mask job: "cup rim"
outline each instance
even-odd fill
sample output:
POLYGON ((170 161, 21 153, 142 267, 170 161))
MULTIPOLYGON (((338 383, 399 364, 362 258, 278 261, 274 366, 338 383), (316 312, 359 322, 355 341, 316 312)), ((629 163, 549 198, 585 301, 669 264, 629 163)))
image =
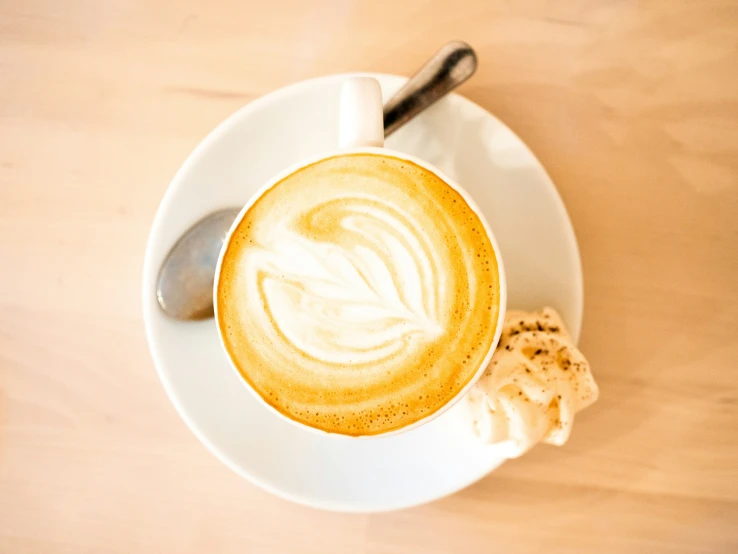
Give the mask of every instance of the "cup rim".
POLYGON ((336 149, 316 154, 291 165, 279 172, 268 180, 252 195, 239 212, 226 235, 216 264, 213 287, 213 296, 214 316, 219 342, 225 352, 231 367, 245 387, 261 404, 284 420, 303 429, 323 436, 342 437, 346 439, 363 440, 383 438, 408 432, 430 422, 440 416, 462 400, 483 374, 488 366, 500 340, 507 307, 507 286, 505 270, 498 243, 484 214, 468 192, 453 179, 434 166, 414 156, 385 147, 354 147, 356 148, 336 149), (235 231, 240 224, 247 211, 269 190, 288 176, 310 165, 335 157, 355 154, 374 154, 398 158, 415 164, 434 174, 459 193, 481 222, 495 254, 497 265, 499 288, 499 306, 495 334, 488 350, 479 367, 463 388, 439 409, 414 422, 403 427, 382 433, 367 435, 351 435, 323 430, 293 419, 267 402, 242 375, 225 344, 219 319, 217 295, 224 255, 235 231))

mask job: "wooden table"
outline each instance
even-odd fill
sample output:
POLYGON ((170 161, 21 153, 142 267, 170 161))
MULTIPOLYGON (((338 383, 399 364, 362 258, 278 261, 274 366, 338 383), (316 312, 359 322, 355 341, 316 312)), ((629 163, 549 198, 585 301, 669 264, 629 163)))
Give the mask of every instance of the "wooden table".
POLYGON ((627 552, 702 553, 738 551, 738 8, 734 1, 434 0, 219 1, 189 0, 0 0, 0 552, 5 553, 448 553, 627 552), (143 334, 140 285, 147 230, 171 176, 201 137, 236 108, 277 87, 309 77, 355 69, 408 74, 444 42, 464 38, 479 51, 480 70, 461 92, 499 116, 533 148, 558 184, 579 235, 585 273, 586 311, 582 343, 601 387, 601 400, 578 418, 572 439, 564 448, 540 447, 451 498, 404 512, 369 516, 326 513, 292 505, 257 489, 216 461, 178 419, 156 376, 143 334))

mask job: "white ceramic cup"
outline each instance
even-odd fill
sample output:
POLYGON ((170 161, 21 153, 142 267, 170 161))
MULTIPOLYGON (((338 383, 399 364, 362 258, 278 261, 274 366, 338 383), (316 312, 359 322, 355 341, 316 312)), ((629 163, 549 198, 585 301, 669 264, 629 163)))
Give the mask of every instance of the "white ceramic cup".
MULTIPOLYGON (((215 317, 221 344, 227 353, 219 317, 217 293, 223 257, 235 231, 246 213, 263 194, 290 175, 321 160, 341 155, 371 153, 394 157, 414 163, 435 174, 448 185, 459 193, 479 218, 491 243, 496 256, 499 278, 499 306, 495 336, 487 353, 472 379, 449 401, 442 407, 419 421, 388 432, 369 435, 338 435, 356 439, 386 437, 413 429, 438 417, 466 395, 469 390, 481 376, 488 365, 500 338, 506 310, 507 290, 503 264, 498 244, 482 212, 465 190, 435 167, 410 155, 384 148, 383 101, 379 81, 370 77, 354 77, 346 81, 342 88, 340 100, 339 133, 338 149, 315 156, 287 168, 275 176, 259 189, 247 203, 236 218, 224 242, 216 268, 214 286, 214 297, 215 317)), ((328 435, 336 435, 292 419, 269 404, 244 378, 228 354, 231 365, 243 383, 267 408, 293 424, 317 433, 328 435)))

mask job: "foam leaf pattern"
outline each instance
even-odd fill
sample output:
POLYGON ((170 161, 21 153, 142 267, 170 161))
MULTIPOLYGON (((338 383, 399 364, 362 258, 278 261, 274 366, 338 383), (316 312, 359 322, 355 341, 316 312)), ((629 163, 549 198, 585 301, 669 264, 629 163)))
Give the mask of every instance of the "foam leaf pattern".
POLYGON ((283 229, 268 250, 255 250, 246 258, 246 268, 250 276, 247 281, 255 288, 248 293, 261 297, 264 311, 276 333, 302 354, 321 362, 343 365, 376 363, 396 355, 413 337, 433 339, 443 331, 435 313, 437 278, 432 269, 433 265, 424 248, 411 249, 414 229, 403 228, 400 221, 380 221, 371 212, 345 219, 342 224, 357 235, 371 226, 372 241, 358 241, 349 245, 318 241, 300 235, 289 229, 283 229))

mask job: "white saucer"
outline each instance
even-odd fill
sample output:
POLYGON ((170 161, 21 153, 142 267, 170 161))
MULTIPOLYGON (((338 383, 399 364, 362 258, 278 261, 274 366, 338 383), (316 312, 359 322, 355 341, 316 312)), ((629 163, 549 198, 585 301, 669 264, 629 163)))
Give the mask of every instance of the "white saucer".
MULTIPOLYGON (((493 449, 477 444, 452 411, 415 430, 383 439, 357 440, 319 435, 289 424, 265 409, 242 384, 221 349, 213 320, 188 324, 169 319, 159 310, 155 296, 155 281, 160 263, 177 238, 194 222, 216 209, 243 205, 262 183, 285 167, 315 153, 336 148, 339 87, 348 75, 336 75, 298 83, 256 100, 227 119, 196 148, 174 178, 156 214, 146 250, 143 285, 144 317, 148 341, 158 373, 177 411, 200 440, 226 465, 265 489, 290 500, 312 506, 339 511, 382 511, 418 505, 453 493, 486 475, 503 462, 493 449)), ((548 304, 559 310, 576 339, 580 332, 583 298, 581 268, 576 239, 565 208, 551 180, 523 142, 487 111, 454 93, 392 136, 386 146, 427 160, 458 181, 481 206, 499 242, 507 272, 509 308, 534 309, 548 304)), ((406 79, 401 77, 375 74, 387 99, 406 79)))

